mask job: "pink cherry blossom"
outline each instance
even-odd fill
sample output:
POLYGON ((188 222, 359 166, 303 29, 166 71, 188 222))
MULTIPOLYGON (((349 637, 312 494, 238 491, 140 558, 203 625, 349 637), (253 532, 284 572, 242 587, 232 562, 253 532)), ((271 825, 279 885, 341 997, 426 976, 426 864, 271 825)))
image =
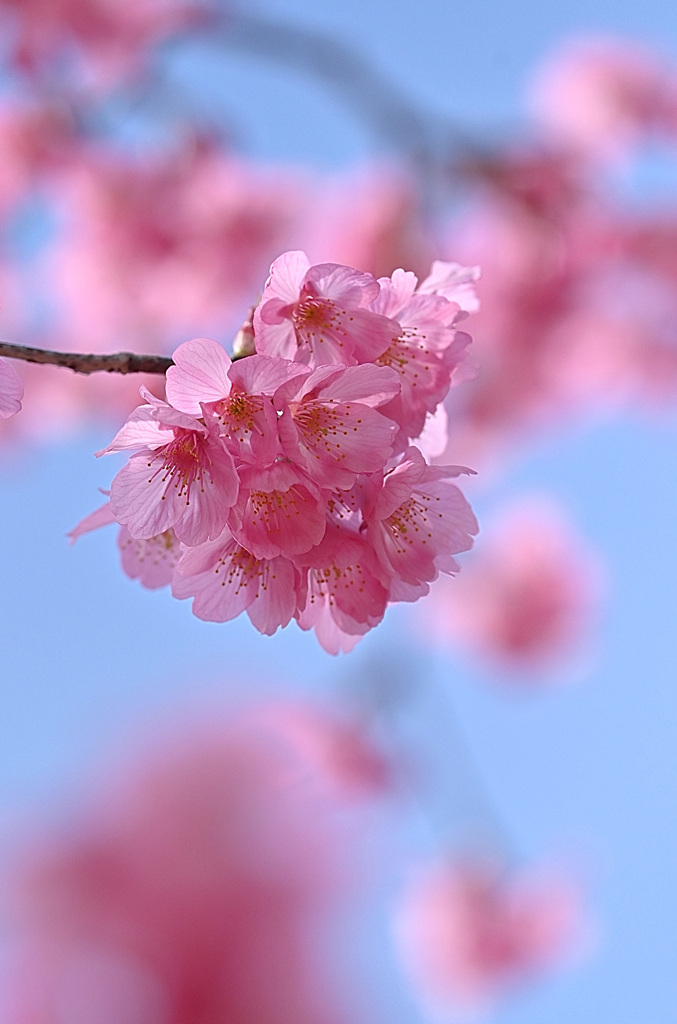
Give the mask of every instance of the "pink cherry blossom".
POLYGON ((443 579, 436 583, 426 604, 426 632, 468 651, 496 668, 518 673, 516 681, 524 681, 524 671, 536 672, 552 667, 579 649, 590 633, 600 595, 601 570, 597 559, 576 534, 560 508, 551 501, 532 498, 513 502, 484 530, 482 542, 453 587, 446 587, 443 579))
POLYGON ((349 639, 347 649, 342 637, 361 637, 382 620, 386 610, 389 594, 380 577, 379 568, 370 546, 359 536, 351 536, 329 528, 322 542, 305 556, 299 556, 296 561, 308 571, 308 590, 305 605, 301 604, 296 618, 302 629, 314 628, 321 644, 331 653, 353 648, 353 642, 349 639))
MULTIPOLYGON (((457 333, 455 326, 465 315, 458 303, 432 291, 433 286, 443 287, 447 281, 443 268, 450 267, 447 276, 460 277, 464 285, 473 277, 473 270, 437 262, 435 277, 427 279, 429 290, 426 294, 419 290, 416 275, 397 269, 391 278, 380 278, 380 294, 371 304, 372 309, 399 321, 402 331, 376 359, 377 364, 393 368, 400 376, 402 385, 401 392, 383 411, 398 422, 407 438, 416 438, 422 432, 427 415, 432 415, 449 390, 453 374, 465 358, 465 351, 471 340, 468 335, 457 333)), ((472 306, 470 298, 465 292, 462 297, 472 306)), ((455 285, 447 289, 453 293, 455 285)))
POLYGON ((273 396, 280 385, 304 371, 303 367, 288 360, 257 355, 252 355, 233 363, 220 345, 211 339, 194 339, 179 346, 173 355, 175 365, 167 371, 167 399, 175 409, 200 417, 204 415, 216 418, 221 439, 236 460, 267 466, 281 453, 276 410, 273 404, 273 396))
POLYGON ((24 391, 23 382, 10 362, 0 358, 0 419, 4 419, 14 415, 21 410, 21 405, 24 391))
POLYGON ((367 309, 379 292, 378 282, 370 275, 342 265, 329 263, 312 266, 304 252, 295 251, 283 254, 272 265, 261 301, 254 314, 254 329, 258 352, 317 365, 336 363, 347 365, 370 361, 386 349, 391 339, 400 333, 399 324, 367 309))
POLYGON ((287 462, 278 462, 263 470, 253 465, 240 471, 240 493, 230 515, 229 525, 235 538, 257 559, 271 559, 281 555, 289 557, 307 552, 323 538, 326 527, 326 518, 321 492, 302 472, 287 462))
POLYGON ((227 622, 245 610, 254 625, 262 634, 271 635, 280 627, 286 626, 294 614, 303 588, 299 570, 287 559, 279 556, 267 559, 258 559, 239 544, 228 530, 217 539, 185 551, 173 580, 172 593, 178 599, 193 597, 193 614, 206 621, 227 622))
POLYGON ((432 581, 439 572, 455 573, 460 568, 452 555, 471 549, 478 525, 469 505, 457 486, 450 483, 449 479, 472 471, 460 466, 429 467, 416 447, 409 447, 398 465, 387 473, 379 487, 373 484, 364 513, 368 539, 387 578, 400 580, 414 586, 432 581))
MULTIPOLYGON (((57 1024, 64 1021, 142 1021, 146 1024, 209 1024, 240 1021, 250 1024, 336 1024, 343 1019, 340 994, 330 972, 325 943, 316 943, 318 927, 332 918, 336 896, 351 888, 346 858, 352 841, 349 790, 338 791, 332 759, 309 755, 309 739, 290 728, 287 715, 270 707, 222 717, 212 715, 210 724, 176 723, 176 738, 144 743, 146 754, 131 761, 122 775, 112 779, 74 829, 44 840, 17 861, 11 903, 3 905, 3 921, 11 923, 13 965, 2 1000, 14 1024, 57 1024)), ((333 731, 333 719, 317 712, 316 732, 333 731)))
MULTIPOLYGON (((405 383, 406 398, 397 407, 403 421, 412 422, 417 371, 408 379, 391 366, 364 361, 357 330, 348 362, 313 365, 281 355, 257 352, 233 362, 218 341, 197 337, 178 346, 167 374, 167 403, 142 389, 146 404, 137 408, 102 454, 136 450, 111 485, 110 513, 127 531, 121 540, 126 572, 151 587, 171 583, 176 598, 192 598, 194 614, 205 620, 227 622, 245 610, 258 630, 269 635, 295 618, 302 629, 313 629, 327 651, 348 650, 383 619, 389 601, 412 601, 425 594, 438 573, 459 571, 453 554, 470 548, 477 524, 464 497, 451 479, 470 471, 457 466, 429 467, 419 449, 411 448, 394 464, 407 439, 392 412, 405 383)), ((439 450, 447 416, 439 405, 468 340, 457 335, 456 324, 466 311, 441 292, 461 291, 468 305, 474 270, 438 263, 426 283, 427 292, 418 292, 416 276, 400 271, 381 282, 337 263, 311 266, 303 253, 291 252, 277 260, 251 328, 257 344, 267 331, 264 310, 283 310, 279 324, 294 317, 295 303, 280 306, 280 296, 322 302, 342 299, 348 322, 361 321, 346 310, 360 311, 401 340, 415 337, 441 374, 432 389, 421 373, 424 396, 415 430, 429 420, 429 447, 439 450), (403 323, 364 307, 371 302, 402 318, 403 323)))
POLYGON ((516 985, 547 970, 568 951, 577 932, 580 899, 573 883, 557 875, 526 873, 522 876, 510 876, 489 860, 469 859, 448 860, 422 869, 409 886, 400 909, 397 930, 403 963, 424 1003, 439 1014, 467 1020, 491 1009, 494 1002, 516 985))
POLYGON ((127 526, 133 537, 146 540, 173 528, 181 541, 192 546, 218 536, 225 526, 229 511, 237 497, 238 479, 232 457, 219 440, 199 419, 173 409, 142 388, 142 393, 149 404, 139 407, 130 417, 111 444, 97 455, 133 448, 141 449, 115 477, 111 486, 111 508, 118 522, 127 526))
POLYGON ((282 385, 276 393, 275 402, 282 414, 279 423, 280 436, 285 455, 301 467, 320 486, 347 489, 353 485, 358 474, 382 470, 393 450, 392 445, 398 426, 371 406, 384 406, 401 388, 396 374, 387 368, 379 368, 367 363, 353 367, 321 367, 282 385))

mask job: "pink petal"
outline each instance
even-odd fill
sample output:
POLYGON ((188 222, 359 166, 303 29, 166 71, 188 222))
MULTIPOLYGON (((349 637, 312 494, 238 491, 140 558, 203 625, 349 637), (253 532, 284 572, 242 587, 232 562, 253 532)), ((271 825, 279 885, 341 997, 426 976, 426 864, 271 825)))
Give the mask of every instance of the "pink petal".
POLYGON ((0 359, 0 419, 7 418, 21 411, 21 403, 24 392, 23 382, 11 363, 4 359, 0 359))
POLYGON ((143 586, 149 589, 156 589, 170 585, 181 554, 181 546, 173 530, 169 530, 159 535, 145 539, 134 539, 126 527, 121 527, 117 541, 121 556, 122 567, 127 576, 133 579, 138 579, 143 586))
POLYGON ((162 426, 157 422, 152 409, 148 406, 141 406, 135 409, 109 445, 95 453, 96 457, 136 448, 147 448, 154 449, 166 444, 174 436, 171 428, 162 426))
POLYGON ((166 375, 166 391, 168 402, 177 409, 197 416, 201 416, 201 404, 219 400, 229 394, 231 384, 228 376, 231 360, 221 345, 209 338, 197 338, 184 343, 177 348, 173 354, 174 365, 169 368, 166 375))
POLYGON ((275 297, 289 303, 298 301, 300 290, 305 276, 310 266, 310 262, 306 254, 301 251, 289 251, 284 253, 273 262, 270 269, 270 274, 265 286, 260 307, 264 305, 267 299, 275 297))
POLYGON ((302 474, 289 464, 280 462, 263 471, 254 468, 242 470, 240 496, 232 511, 230 521, 231 529, 242 545, 258 558, 268 559, 281 555, 289 557, 307 552, 322 539, 326 528, 325 512, 317 490, 302 474))
POLYGON ((173 527, 180 540, 192 547, 219 535, 226 523, 229 511, 237 496, 238 482, 232 457, 220 443, 210 443, 196 438, 193 443, 198 450, 189 467, 193 475, 187 479, 183 467, 172 461, 169 445, 157 452, 143 451, 133 456, 114 479, 111 489, 111 506, 118 522, 129 527, 131 535, 138 539, 147 539, 163 533, 173 527))
POLYGON ((115 516, 114 516, 110 506, 110 500, 81 520, 67 535, 73 543, 82 536, 87 533, 116 522, 115 516))

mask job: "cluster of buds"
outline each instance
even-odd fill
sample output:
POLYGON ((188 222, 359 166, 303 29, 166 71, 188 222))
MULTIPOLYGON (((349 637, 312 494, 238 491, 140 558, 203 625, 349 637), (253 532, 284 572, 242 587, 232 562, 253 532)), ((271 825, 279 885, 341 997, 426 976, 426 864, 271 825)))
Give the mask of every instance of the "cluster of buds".
POLYGON ((439 262, 423 282, 402 269, 381 280, 340 264, 311 265, 303 252, 288 252, 275 261, 249 329, 250 354, 233 362, 216 340, 195 339, 178 346, 167 374, 165 402, 142 388, 144 404, 135 409, 110 445, 98 454, 137 449, 112 482, 109 504, 79 525, 74 536, 109 520, 123 526, 120 541, 125 571, 152 587, 170 584, 176 598, 193 598, 193 613, 208 621, 228 621, 244 610, 261 633, 271 634, 295 618, 303 629, 314 628, 322 645, 331 653, 351 649, 361 636, 381 621, 390 601, 412 601, 426 594, 438 574, 458 571, 454 555, 471 547, 478 524, 454 479, 472 471, 458 466, 431 466, 422 452, 421 432, 440 442, 442 402, 463 363, 470 338, 456 327, 476 302, 472 285, 476 270, 439 262))

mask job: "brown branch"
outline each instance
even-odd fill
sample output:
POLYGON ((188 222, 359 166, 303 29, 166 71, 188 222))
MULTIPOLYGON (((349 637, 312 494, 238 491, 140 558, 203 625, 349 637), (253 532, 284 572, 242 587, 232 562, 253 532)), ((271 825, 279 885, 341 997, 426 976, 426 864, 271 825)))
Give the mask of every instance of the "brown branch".
POLYGON ((75 372, 85 374, 100 372, 164 374, 174 361, 169 357, 122 352, 110 354, 84 353, 72 353, 41 349, 4 342, 0 342, 0 356, 40 364, 47 364, 69 368, 75 372))

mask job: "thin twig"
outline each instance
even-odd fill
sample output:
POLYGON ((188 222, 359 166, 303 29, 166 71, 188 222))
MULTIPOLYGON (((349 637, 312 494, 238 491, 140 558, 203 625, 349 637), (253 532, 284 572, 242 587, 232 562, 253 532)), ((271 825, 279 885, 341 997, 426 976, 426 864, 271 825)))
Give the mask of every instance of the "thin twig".
POLYGON ((109 354, 87 353, 73 353, 41 349, 4 342, 0 342, 0 356, 40 364, 48 364, 68 368, 77 373, 88 374, 99 372, 164 374, 174 361, 169 357, 154 355, 145 355, 128 352, 121 352, 109 354))

